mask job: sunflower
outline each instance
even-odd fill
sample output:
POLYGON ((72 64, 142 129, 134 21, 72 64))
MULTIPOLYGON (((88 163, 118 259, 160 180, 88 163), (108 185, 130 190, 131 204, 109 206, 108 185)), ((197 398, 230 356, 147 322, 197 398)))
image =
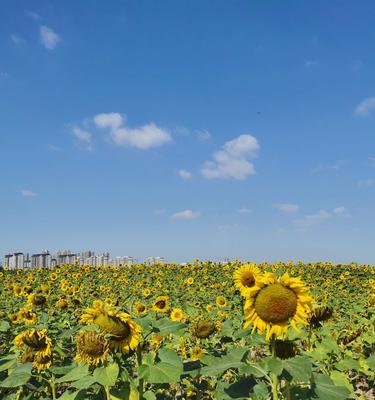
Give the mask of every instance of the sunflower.
POLYGON ((41 370, 48 369, 52 362, 52 341, 47 335, 46 329, 41 330, 29 329, 24 332, 16 336, 14 340, 15 345, 19 348, 25 350, 21 358, 22 362, 33 362, 33 365, 36 369, 41 370), (23 360, 27 359, 27 361, 23 360))
POLYGON ((28 304, 33 305, 31 306, 41 307, 47 304, 47 299, 44 295, 40 295, 30 294, 28 297, 28 304))
POLYGON ((214 322, 208 319, 203 319, 198 321, 193 325, 192 334, 197 338, 207 338, 213 334, 216 330, 216 326, 214 322))
POLYGON ((146 288, 142 290, 142 295, 147 298, 148 297, 151 295, 151 290, 148 288, 146 288))
POLYGON ((169 297, 164 295, 162 296, 158 296, 154 301, 152 307, 154 310, 155 311, 160 313, 164 313, 168 312, 169 308, 169 297))
POLYGON ((134 304, 133 309, 137 314, 142 315, 143 315, 147 313, 147 309, 145 305, 143 304, 144 303, 138 302, 134 304))
POLYGON ((59 299, 56 303, 56 307, 60 309, 61 310, 63 310, 67 308, 68 307, 68 303, 67 301, 63 299, 59 299))
POLYGON ((286 272, 279 280, 273 273, 265 273, 256 283, 246 300, 244 308, 245 316, 245 321, 244 328, 253 325, 253 333, 256 329, 260 335, 266 330, 266 341, 272 336, 278 338, 282 338, 286 336, 288 331, 288 322, 298 332, 297 323, 308 324, 308 318, 311 307, 312 298, 309 293, 306 285, 298 278, 290 278, 286 272))
POLYGON ((217 296, 216 301, 216 305, 219 307, 225 307, 227 305, 227 301, 225 297, 223 296, 217 296))
POLYGON ((75 359, 79 363, 87 364, 91 365, 98 366, 100 362, 105 363, 109 349, 109 345, 107 341, 103 336, 95 332, 91 331, 80 331, 76 338, 77 349, 77 353, 75 359))
POLYGON ((170 316, 171 320, 180 322, 184 322, 186 318, 186 317, 182 309, 178 308, 174 308, 171 313, 170 316))
POLYGON ((129 314, 124 312, 117 312, 112 308, 105 307, 105 305, 99 299, 93 302, 93 308, 87 308, 81 318, 81 322, 98 325, 101 331, 109 336, 109 343, 111 351, 119 351, 126 354, 135 349, 139 343, 141 328, 131 319, 129 314))
POLYGON ((250 294, 251 290, 255 285, 260 273, 259 268, 255 264, 251 263, 249 264, 245 264, 240 267, 234 272, 233 276, 236 288, 240 291, 241 295, 246 296, 250 294))
POLYGON ((29 307, 23 307, 25 308, 21 308, 18 312, 18 321, 22 321, 26 324, 30 325, 34 325, 37 324, 38 320, 37 315, 33 312, 31 311, 29 307))
POLYGON ((191 359, 192 361, 196 361, 200 359, 203 355, 207 353, 207 351, 199 347, 195 348, 194 347, 191 351, 191 359))

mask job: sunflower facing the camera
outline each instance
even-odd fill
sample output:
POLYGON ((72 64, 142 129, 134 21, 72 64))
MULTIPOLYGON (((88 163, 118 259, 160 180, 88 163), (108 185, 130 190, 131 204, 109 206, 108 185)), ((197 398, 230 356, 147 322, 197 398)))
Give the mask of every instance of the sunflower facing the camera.
POLYGON ((245 321, 244 328, 253 325, 252 333, 257 330, 259 334, 266 332, 266 339, 269 340, 272 336, 276 338, 282 338, 287 335, 289 323, 298 332, 297 323, 307 325, 311 306, 312 298, 306 285, 298 278, 292 278, 286 273, 280 279, 271 273, 266 273, 257 279, 256 284, 251 290, 245 302, 244 310, 245 314, 245 321))
POLYGON ((242 296, 246 296, 250 294, 252 288, 256 285, 256 281, 260 275, 260 271, 258 267, 253 263, 248 263, 250 264, 245 264, 240 267, 235 271, 233 275, 235 286, 240 292, 242 296))

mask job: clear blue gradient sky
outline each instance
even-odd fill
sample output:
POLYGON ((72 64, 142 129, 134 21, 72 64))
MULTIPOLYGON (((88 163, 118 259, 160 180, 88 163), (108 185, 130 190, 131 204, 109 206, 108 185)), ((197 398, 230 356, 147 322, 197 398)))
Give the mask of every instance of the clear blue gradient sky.
POLYGON ((0 255, 18 250, 34 252, 43 249, 108 250, 114 255, 131 255, 139 258, 161 255, 172 261, 186 261, 201 258, 219 259, 224 257, 271 261, 293 259, 375 263, 375 5, 373 1, 141 1, 23 1, 3 0, 0 6, 0 137, 1 158, 0 181, 0 255))

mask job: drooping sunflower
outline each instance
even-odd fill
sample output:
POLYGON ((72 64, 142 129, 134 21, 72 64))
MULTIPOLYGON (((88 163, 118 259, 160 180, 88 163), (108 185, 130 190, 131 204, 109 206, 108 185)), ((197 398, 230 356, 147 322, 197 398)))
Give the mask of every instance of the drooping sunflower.
POLYGON ((100 334, 96 332, 90 331, 80 331, 76 338, 77 351, 75 359, 78 363, 82 363, 97 366, 102 362, 103 364, 106 360, 109 349, 109 344, 107 340, 100 334))
POLYGON ((178 308, 174 308, 172 311, 170 316, 171 320, 180 322, 184 322, 186 318, 186 317, 182 309, 178 308))
POLYGON ((109 346, 112 351, 120 351, 125 355, 136 348, 140 340, 141 327, 133 321, 128 313, 124 312, 116 312, 115 309, 106 307, 99 299, 93 302, 93 308, 87 308, 81 318, 81 322, 98 325, 102 332, 108 335, 109 339, 109 346))
POLYGON ((235 287, 239 290, 242 296, 246 296, 250 294, 251 290, 256 284, 257 279, 260 275, 260 271, 258 267, 253 263, 248 263, 250 264, 245 264, 240 267, 234 272, 233 277, 235 283, 235 287))
POLYGON ((312 298, 306 285, 302 282, 300 278, 291 278, 286 272, 279 280, 273 273, 265 273, 257 282, 246 299, 244 308, 245 318, 244 328, 253 325, 252 333, 257 330, 259 334, 266 332, 266 340, 269 340, 271 336, 278 338, 283 338, 287 335, 289 322, 295 331, 299 331, 297 323, 308 325, 308 318, 311 307, 312 298))
POLYGON ((153 310, 160 313, 164 313, 168 312, 169 308, 169 305, 170 301, 168 296, 162 295, 163 296, 158 296, 154 301, 152 305, 153 310))
POLYGON ((207 338, 213 334, 217 329, 215 322, 210 320, 210 319, 205 318, 207 319, 203 319, 196 321, 192 328, 192 334, 197 338, 198 338, 202 339, 207 338))
POLYGON ((48 369, 52 362, 52 343, 51 339, 47 335, 47 330, 45 329, 41 330, 29 329, 24 332, 16 336, 14 340, 15 346, 25 351, 21 357, 22 361, 27 354, 27 361, 32 361, 33 365, 36 369, 41 370, 48 369))
POLYGON ((33 325, 37 324, 38 320, 38 318, 36 314, 27 306, 22 308, 18 311, 18 321, 21 322, 21 321, 29 325, 33 325))

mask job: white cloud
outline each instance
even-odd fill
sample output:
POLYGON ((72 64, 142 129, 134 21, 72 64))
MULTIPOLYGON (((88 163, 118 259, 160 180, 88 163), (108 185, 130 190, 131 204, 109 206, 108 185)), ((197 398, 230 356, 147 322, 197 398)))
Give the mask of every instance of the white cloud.
POLYGON ((201 171, 203 176, 208 179, 223 178, 231 178, 241 180, 243 180, 250 176, 255 174, 255 169, 253 164, 248 160, 255 157, 260 148, 256 138, 250 135, 241 135, 236 138, 225 143, 220 150, 213 154, 213 161, 206 161, 201 171))
POLYGON ((375 111, 375 97, 371 97, 364 99, 355 109, 355 111, 354 111, 357 116, 367 116, 371 114, 371 113, 375 111))
POLYGON ((5 78, 3 79, 8 78, 9 74, 7 72, 1 71, 0 74, 0 78, 5 78))
POLYGON ((42 44, 45 48, 49 50, 53 50, 58 44, 61 40, 60 35, 59 35, 49 27, 42 25, 44 26, 40 26, 40 39, 42 44))
POLYGON ((373 179, 364 179, 359 181, 358 182, 358 187, 361 188, 368 188, 372 187, 375 183, 375 180, 373 179))
POLYGON ((76 126, 75 125, 72 129, 73 134, 77 140, 86 150, 91 151, 93 150, 93 142, 91 133, 80 128, 76 126))
POLYGON ((241 214, 248 214, 252 212, 252 210, 248 208, 244 207, 243 207, 239 209, 238 208, 238 213, 241 214))
POLYGON ((295 213, 299 211, 299 207, 297 204, 285 203, 274 204, 274 208, 278 209, 280 211, 287 213, 295 213))
POLYGON ((183 211, 177 212, 172 215, 171 218, 174 219, 183 219, 187 220, 196 219, 200 216, 200 212, 196 211, 195 212, 191 210, 185 210, 183 211))
POLYGON ((17 35, 13 34, 12 33, 11 38, 12 42, 17 45, 20 45, 25 42, 25 40, 17 35))
POLYGON ((34 191, 23 189, 25 190, 21 190, 21 195, 25 197, 33 197, 37 196, 37 193, 33 192, 34 191))
POLYGON ((209 131, 205 130, 198 130, 197 132, 197 136, 199 140, 203 142, 211 139, 211 135, 209 131))
POLYGON ((318 223, 330 218, 331 214, 324 210, 320 210, 320 211, 314 214, 307 215, 304 217, 293 221, 294 225, 300 228, 307 228, 318 223))
POLYGON ((47 144, 46 146, 48 150, 52 152, 56 152, 61 150, 58 146, 51 144, 47 144))
POLYGON ((171 141, 171 136, 167 131, 157 126, 152 122, 137 128, 129 128, 125 126, 126 120, 120 113, 103 113, 95 116, 94 119, 94 123, 101 128, 109 128, 111 141, 115 144, 121 146, 129 146, 144 150, 151 148, 160 146, 165 143, 171 141))
POLYGON ((112 128, 110 129, 115 130, 117 129, 123 124, 124 120, 123 116, 121 114, 112 112, 113 113, 105 113, 97 114, 94 118, 94 122, 98 127, 103 128, 112 128))
POLYGON ((327 171, 337 171, 344 167, 344 166, 348 164, 348 161, 346 160, 338 160, 335 164, 329 165, 325 165, 321 164, 315 167, 311 170, 311 174, 315 174, 327 171))
POLYGON ((193 176, 192 173, 184 169, 180 169, 178 172, 179 176, 184 180, 188 180, 192 179, 193 176))
POLYGON ((155 209, 154 211, 153 209, 153 214, 156 215, 161 215, 165 213, 167 211, 164 209, 155 209))
POLYGON ((347 209, 343 206, 340 206, 333 209, 333 213, 337 215, 346 217, 350 217, 351 215, 347 209))

